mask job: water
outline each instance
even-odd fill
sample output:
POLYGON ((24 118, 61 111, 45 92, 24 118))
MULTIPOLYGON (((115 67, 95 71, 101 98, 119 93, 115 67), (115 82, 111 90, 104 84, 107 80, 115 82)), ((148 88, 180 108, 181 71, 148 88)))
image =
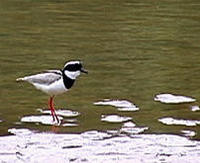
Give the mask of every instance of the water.
MULTIPOLYGON (((120 1, 94 1, 88 0, 82 1, 78 0, 68 1, 61 0, 53 1, 47 0, 43 1, 21 0, 1 0, 0 5, 0 99, 0 135, 9 135, 8 129, 19 128, 29 129, 30 131, 61 133, 66 136, 71 133, 78 136, 82 133, 93 131, 107 132, 111 130, 118 139, 129 139, 128 135, 143 133, 153 142, 152 134, 157 134, 158 137, 164 135, 168 137, 180 135, 192 139, 200 140, 200 125, 191 126, 186 123, 199 121, 200 112, 191 108, 199 108, 199 85, 200 81, 199 74, 200 57, 199 52, 200 33, 199 29, 200 23, 200 4, 198 0, 183 0, 147 1, 128 0, 120 1), (36 90, 29 83, 15 83, 16 78, 36 73, 48 69, 61 69, 66 60, 81 59, 89 73, 80 77, 73 88, 68 93, 55 97, 56 110, 67 110, 77 112, 78 116, 66 117, 62 116, 64 121, 62 126, 52 126, 50 117, 47 112, 40 111, 47 109, 48 96, 36 90), (153 99, 160 94, 170 94, 193 98, 195 102, 182 103, 181 101, 177 104, 157 102, 153 99), (96 102, 103 102, 106 98, 115 101, 127 101, 138 109, 125 111, 114 105, 95 105, 96 102), (129 122, 108 122, 102 121, 102 116, 116 120, 116 119, 130 117, 129 121, 137 126, 129 129, 124 128, 124 124, 129 122), (180 124, 162 124, 159 119, 169 118, 180 124), (38 122, 22 122, 21 120, 28 117, 35 117, 38 122), (45 116, 47 120, 42 124, 38 117, 45 116), (185 131, 189 132, 191 136, 186 136, 185 131), (121 138, 120 133, 124 134, 121 138)), ((199 147, 197 142, 194 149, 199 147)), ((149 158, 145 154, 141 157, 149 158)), ((114 156, 121 158, 116 153, 114 156)), ((9 137, 3 137, 9 141, 9 137)), ((91 157, 88 161, 94 161, 91 157)), ((81 157, 77 156, 79 161, 81 157)))
POLYGON ((189 140, 186 138, 173 135, 153 135, 155 134, 147 135, 143 134, 127 137, 122 135, 114 138, 111 134, 94 131, 88 131, 78 135, 76 134, 67 134, 33 133, 26 129, 21 129, 19 130, 13 129, 9 131, 15 134, 15 135, 7 137, 0 137, 0 141, 1 153, 0 158, 7 162, 42 162, 46 161, 55 162, 121 162, 189 162, 199 162, 199 142, 189 140))

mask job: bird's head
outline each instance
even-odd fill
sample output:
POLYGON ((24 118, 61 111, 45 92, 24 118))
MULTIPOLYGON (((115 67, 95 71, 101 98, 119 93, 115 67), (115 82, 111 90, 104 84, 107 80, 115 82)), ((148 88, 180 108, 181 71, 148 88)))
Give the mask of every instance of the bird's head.
POLYGON ((82 73, 80 72, 87 73, 89 72, 84 69, 81 61, 69 61, 64 65, 63 72, 67 77, 68 77, 74 80, 82 73))

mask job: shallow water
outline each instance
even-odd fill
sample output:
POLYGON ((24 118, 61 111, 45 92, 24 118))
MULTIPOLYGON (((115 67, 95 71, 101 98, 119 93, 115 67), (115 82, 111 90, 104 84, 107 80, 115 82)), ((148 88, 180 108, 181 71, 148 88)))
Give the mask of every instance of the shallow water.
POLYGON ((9 131, 16 135, 4 137, 0 137, 0 145, 1 151, 0 160, 3 160, 7 162, 41 162, 45 161, 49 162, 131 162, 177 162, 191 162, 195 163, 199 162, 200 149, 200 145, 199 141, 191 141, 184 137, 174 135, 158 134, 144 134, 127 136, 123 134, 116 135, 104 132, 92 131, 87 131, 80 134, 63 134, 41 133, 35 133, 25 129, 10 129, 9 131))
MULTIPOLYGON (((199 44, 200 40, 200 12, 199 8, 200 4, 199 0, 171 0, 157 1, 149 0, 148 2, 139 0, 109 1, 100 0, 94 1, 88 0, 84 1, 78 0, 73 1, 55 0, 36 1, 30 0, 1 0, 0 5, 0 102, 0 135, 9 135, 8 130, 12 128, 23 128, 38 132, 39 137, 47 134, 39 132, 49 132, 60 133, 67 137, 74 134, 78 137, 88 131, 110 132, 118 135, 115 139, 128 139, 128 142, 149 140, 153 142, 158 137, 179 139, 179 135, 192 139, 200 140, 200 130, 199 119, 200 115, 199 106, 200 92, 199 94, 200 48, 199 44), (54 125, 47 108, 48 96, 38 91, 28 83, 15 83, 16 78, 36 73, 48 69, 61 69, 66 60, 81 59, 89 73, 80 77, 73 88, 67 93, 56 97, 55 102, 57 110, 62 121, 60 126, 54 125), (171 121, 163 124, 160 120, 167 119, 171 121), (131 127, 125 126, 129 123, 136 124, 131 127), (125 137, 119 137, 118 133, 123 133, 125 137), (72 114, 67 116, 62 114, 72 114)), ((118 154, 111 155, 109 162, 114 158, 124 159, 122 151, 118 154)), ((8 143, 10 138, 16 141, 16 136, 0 138, 8 143)), ((180 154, 183 160, 187 158, 180 152, 176 156, 172 155, 175 160, 180 154)), ((168 156, 168 153, 164 150, 160 157, 168 156)), ((94 162, 96 158, 92 155, 88 160, 94 162)), ((187 152, 193 156, 192 147, 187 152)), ((147 160, 148 155, 139 154, 147 160)), ((162 158, 155 157, 154 159, 161 162, 162 158)), ((199 151, 194 147, 194 156, 199 151)), ((99 153, 98 162, 103 158, 99 153)), ((184 140, 193 143, 197 143, 184 138, 184 140)), ((79 161, 83 157, 74 157, 79 161)), ((155 145, 157 151, 161 149, 155 145)), ((135 154, 132 149, 130 154, 135 154)), ((101 143, 107 143, 104 139, 101 143)), ((90 151, 90 147, 84 146, 90 151)), ((25 155, 25 161, 29 156, 25 155)), ((20 156, 19 152, 16 157, 20 156)))

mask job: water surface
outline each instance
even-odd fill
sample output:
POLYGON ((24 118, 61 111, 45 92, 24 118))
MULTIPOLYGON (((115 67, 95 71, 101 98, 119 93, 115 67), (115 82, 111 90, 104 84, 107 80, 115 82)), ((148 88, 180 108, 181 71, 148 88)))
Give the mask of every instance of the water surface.
POLYGON ((199 47, 200 37, 200 2, 196 0, 166 0, 157 2, 152 0, 147 1, 135 0, 112 1, 71 0, 67 1, 63 0, 40 0, 36 1, 30 0, 1 0, 0 5, 0 97, 0 135, 8 135, 8 129, 15 128, 24 128, 41 132, 53 132, 65 134, 74 133, 83 133, 89 131, 99 131, 104 132, 113 131, 117 133, 122 131, 128 135, 134 131, 142 131, 133 134, 143 133, 148 135, 155 134, 173 134, 185 136, 184 130, 194 133, 188 138, 200 140, 200 125, 188 126, 186 122, 199 121, 200 114, 199 110, 191 111, 194 107, 198 108, 200 96, 199 89, 200 77, 199 79, 200 63, 199 47), (89 75, 82 75, 70 91, 55 98, 55 102, 57 110, 70 110, 79 114, 75 117, 64 117, 64 124, 59 127, 52 126, 49 119, 47 125, 39 122, 25 122, 20 120, 27 117, 40 117, 45 116, 49 117, 46 111, 48 96, 37 90, 28 83, 15 83, 16 78, 36 73, 48 69, 61 69, 66 60, 79 59, 83 60, 85 67, 89 71, 89 75), (161 94, 179 95, 183 97, 191 97, 195 102, 173 104, 154 101, 155 96, 161 94), (106 98, 112 101, 127 101, 139 109, 123 111, 112 105, 95 105, 96 102, 103 102, 106 98), (102 116, 111 118, 130 117, 129 122, 137 125, 132 129, 124 129, 124 122, 114 122, 102 121, 102 116), (169 118, 176 120, 184 120, 184 123, 171 125, 161 123, 158 119, 169 118))

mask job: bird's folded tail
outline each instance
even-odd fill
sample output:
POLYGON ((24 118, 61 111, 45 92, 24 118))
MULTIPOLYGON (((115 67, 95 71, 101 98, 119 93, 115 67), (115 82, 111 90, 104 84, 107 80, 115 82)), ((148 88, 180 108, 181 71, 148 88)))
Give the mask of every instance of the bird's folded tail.
POLYGON ((23 78, 17 78, 16 80, 17 82, 21 81, 25 81, 27 79, 23 78))

